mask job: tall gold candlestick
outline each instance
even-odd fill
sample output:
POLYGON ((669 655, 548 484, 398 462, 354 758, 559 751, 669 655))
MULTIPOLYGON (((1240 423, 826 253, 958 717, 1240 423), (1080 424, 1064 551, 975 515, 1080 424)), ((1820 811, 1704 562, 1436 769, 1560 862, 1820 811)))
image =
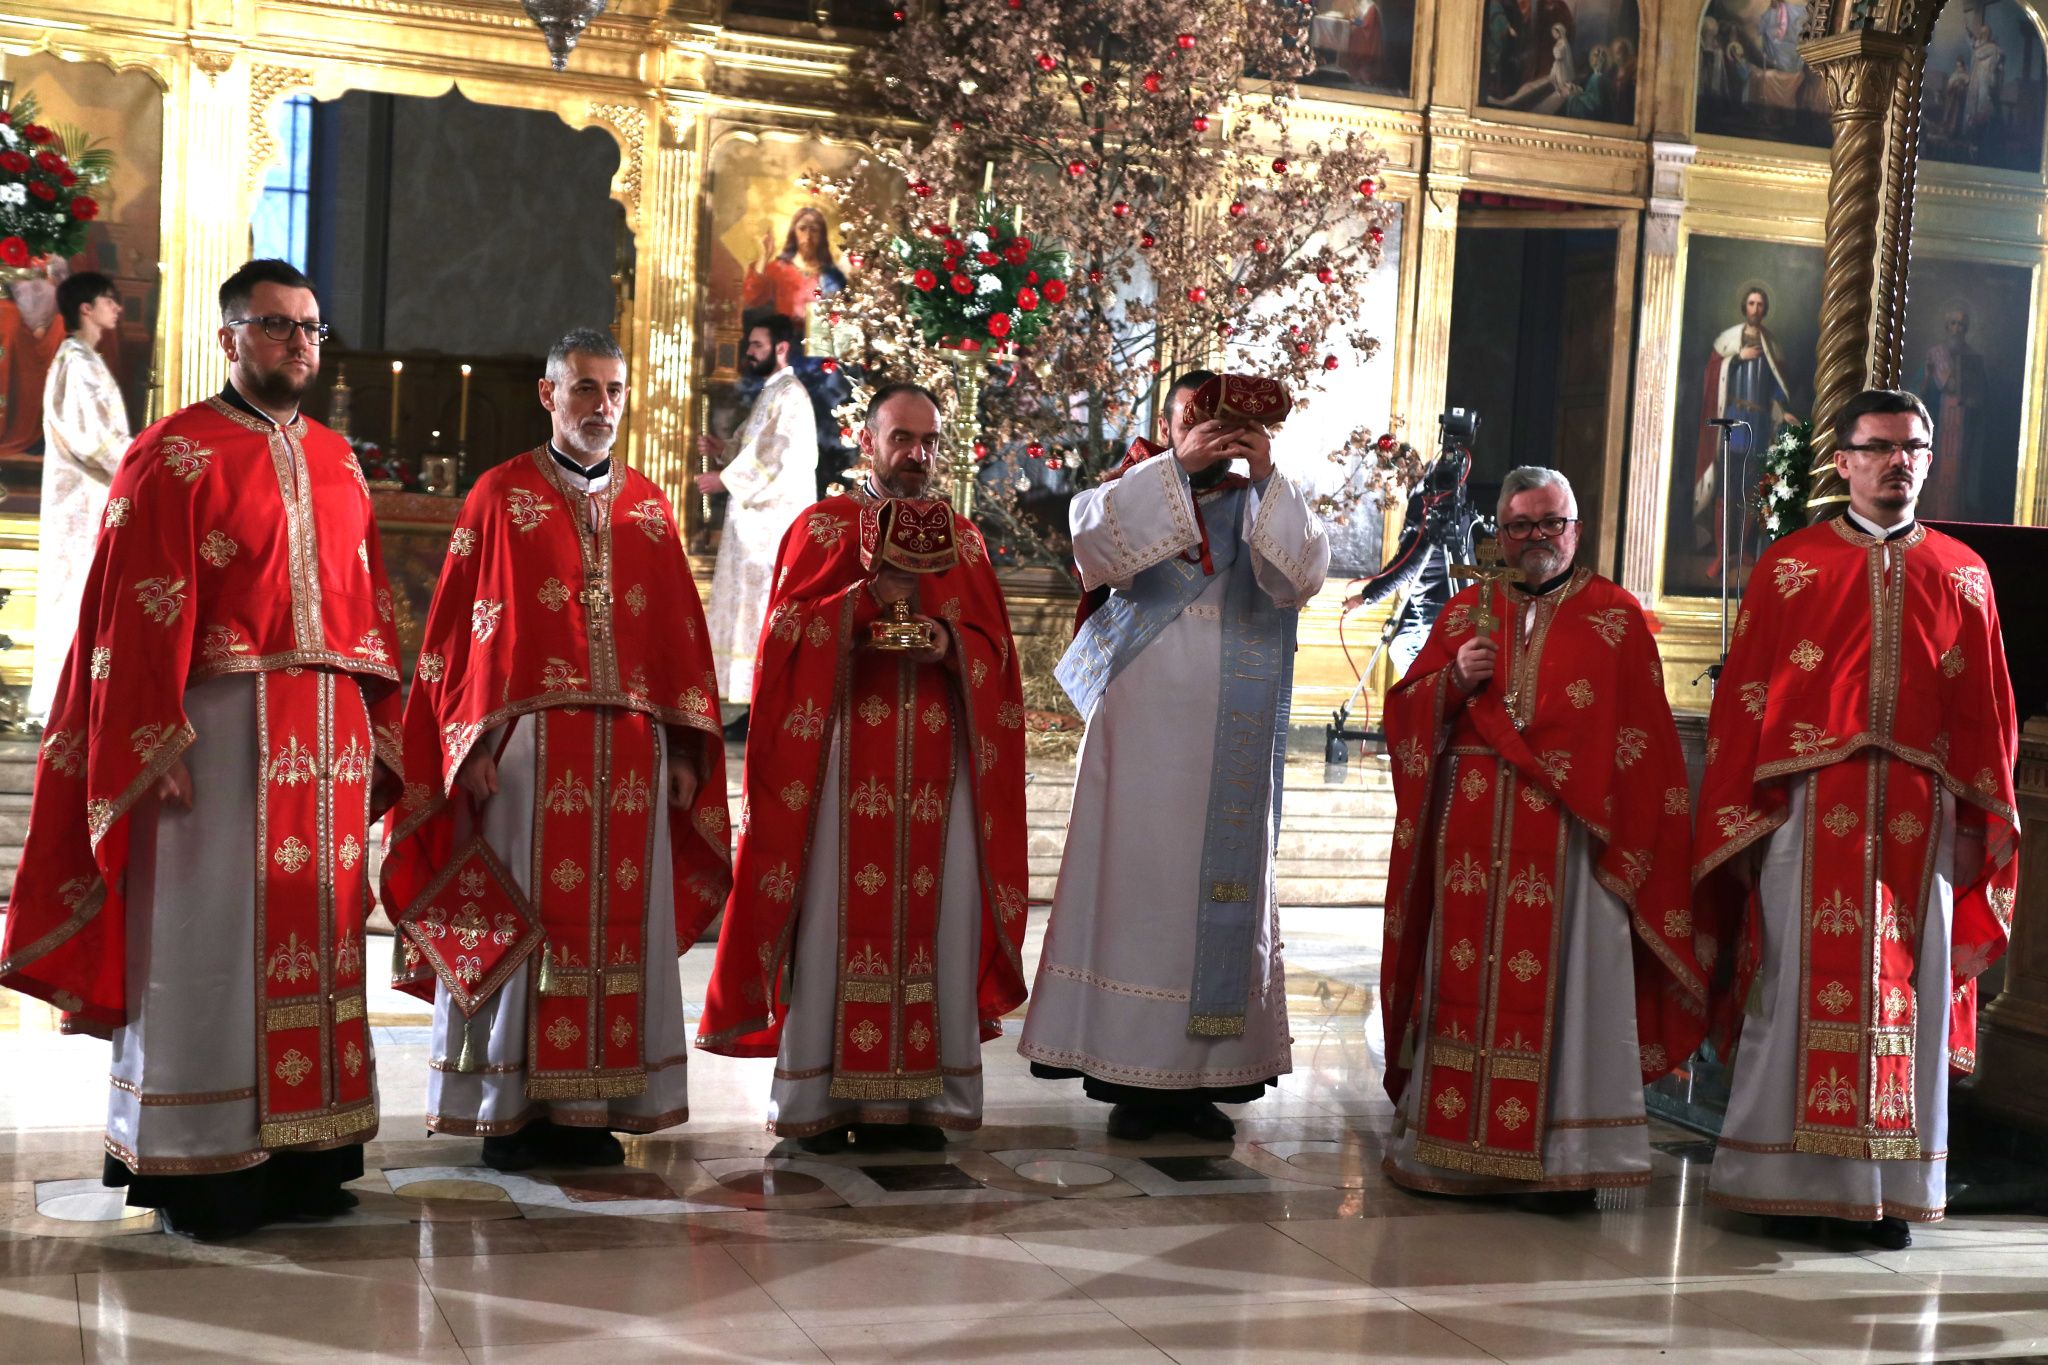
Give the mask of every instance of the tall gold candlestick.
POLYGON ((458 449, 466 448, 467 432, 467 423, 472 365, 465 363, 460 366, 461 379, 458 430, 458 449))
POLYGON ((401 383, 404 366, 403 360, 393 360, 391 364, 392 382, 391 407, 389 430, 389 442, 393 451, 397 449, 399 432, 400 416, 401 383))

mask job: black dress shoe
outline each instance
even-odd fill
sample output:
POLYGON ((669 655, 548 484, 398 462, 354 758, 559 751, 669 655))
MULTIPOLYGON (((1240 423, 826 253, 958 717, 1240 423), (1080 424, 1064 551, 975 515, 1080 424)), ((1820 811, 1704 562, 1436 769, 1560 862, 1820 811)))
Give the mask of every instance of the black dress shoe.
POLYGON ((1896 1217, 1882 1217, 1872 1222, 1852 1225, 1859 1230, 1863 1238, 1873 1245, 1885 1250, 1904 1250, 1912 1245, 1910 1226, 1904 1219, 1896 1217))
POLYGON ((201 1242, 216 1242, 230 1239, 249 1233, 262 1226, 267 1220, 262 1212, 254 1210, 225 1213, 219 1211, 168 1205, 158 1208, 160 1225, 165 1232, 201 1242))
POLYGON ((1762 1218, 1763 1231, 1766 1235, 1785 1240, 1811 1240, 1818 1231, 1817 1220, 1809 1216, 1770 1215, 1762 1218))
POLYGON ((325 1219, 338 1216, 358 1206, 360 1201, 355 1193, 339 1185, 318 1185, 280 1192, 273 1189, 270 1199, 272 1217, 282 1219, 325 1219))
POLYGON ((1233 1141, 1235 1134, 1235 1123, 1212 1103, 1198 1102, 1182 1107, 1174 1116, 1171 1124, 1199 1140, 1223 1142, 1233 1141))
POLYGON ((904 1124, 897 1127, 893 1136, 897 1145, 908 1150, 922 1152, 940 1152, 947 1148, 946 1132, 934 1125, 918 1124, 904 1124))
POLYGON ((548 1156, 557 1163, 582 1167, 605 1167, 622 1165, 626 1157, 619 1139, 606 1129, 574 1127, 555 1125, 549 1133, 546 1149, 548 1156))
POLYGON ((806 1153, 818 1155, 830 1155, 841 1154, 848 1150, 852 1142, 853 1130, 850 1125, 825 1130, 819 1133, 797 1138, 798 1147, 806 1153))
POLYGON ((1154 1135, 1157 1127, 1157 1112, 1152 1107, 1134 1104, 1116 1104, 1111 1109, 1107 1126, 1109 1136, 1126 1141, 1147 1141, 1154 1135))
POLYGON ((482 1160, 485 1165, 497 1171, 510 1173, 528 1170, 540 1164, 544 1155, 538 1134, 530 1127, 505 1135, 484 1137, 482 1145, 482 1160))

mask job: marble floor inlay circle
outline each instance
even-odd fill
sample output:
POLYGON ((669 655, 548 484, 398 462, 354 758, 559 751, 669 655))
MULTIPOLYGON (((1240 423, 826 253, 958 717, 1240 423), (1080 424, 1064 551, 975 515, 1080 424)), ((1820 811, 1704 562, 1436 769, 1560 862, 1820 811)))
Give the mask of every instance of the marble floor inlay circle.
POLYGON ((1015 1174, 1027 1180, 1068 1188, 1101 1185, 1116 1179, 1115 1173, 1098 1165, 1074 1161, 1043 1159, 1023 1162, 1014 1168, 1015 1174))

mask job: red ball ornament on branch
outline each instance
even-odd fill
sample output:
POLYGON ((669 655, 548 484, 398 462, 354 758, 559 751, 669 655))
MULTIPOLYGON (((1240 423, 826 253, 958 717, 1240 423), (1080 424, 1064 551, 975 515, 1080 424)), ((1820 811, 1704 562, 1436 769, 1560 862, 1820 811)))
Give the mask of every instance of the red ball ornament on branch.
POLYGON ((892 17, 894 22, 901 23, 905 21, 906 15, 902 9, 892 10, 892 17))
POLYGON ((857 251, 848 253, 847 261, 850 268, 856 270, 863 268, 865 263, 865 254, 857 251))
POLYGON ((1045 53, 1039 53, 1035 58, 1035 64, 1043 71, 1049 73, 1057 69, 1059 62, 1055 56, 1045 53))
POLYGON ((1323 361, 1323 368, 1327 371, 1333 371, 1339 367, 1340 363, 1338 358, 1334 355, 1326 355, 1323 361))
POLYGON ((985 441, 977 439, 972 446, 973 453, 978 461, 987 459, 989 454, 989 447, 985 441))
POLYGON ((1087 163, 1078 159, 1067 162, 1066 172, 1070 179, 1078 180, 1086 176, 1088 169, 1087 163))
POLYGON ((1397 444, 1396 437, 1391 433, 1385 433, 1379 437, 1376 443, 1377 449, 1383 452, 1390 452, 1394 450, 1397 444))
POLYGON ((1271 163, 1271 168, 1276 175, 1286 175, 1289 169, 1289 162, 1284 158, 1275 158, 1271 163))
POLYGON ((1178 34, 1175 41, 1178 48, 1183 51, 1192 50, 1196 45, 1196 39, 1193 34, 1185 32, 1178 34))
MULTIPOLYGON (((1103 282, 1104 276, 1102 271, 1098 269, 1090 269, 1087 273, 1088 281, 1092 284, 1099 284, 1103 282)), ((1051 296, 1049 289, 1047 297, 1051 296)))
POLYGON ((1264 254, 1270 251, 1270 244, 1265 238, 1255 238, 1252 243, 1252 248, 1255 253, 1264 254))
POLYGON ((912 183, 910 187, 913 194, 921 198, 929 198, 934 192, 933 187, 927 182, 921 180, 912 183))
POLYGON ((1156 70, 1147 72, 1141 79, 1141 85, 1148 94, 1158 94, 1164 85, 1164 74, 1156 70))
POLYGON ((1316 278, 1319 283, 1326 285, 1333 283, 1336 277, 1334 270, 1327 265, 1316 270, 1316 278))
POLYGON ((1368 178, 1360 181, 1357 188, 1360 195, 1370 200, 1377 192, 1377 184, 1372 179, 1368 178))
POLYGON ((1084 95, 1091 95, 1095 93, 1096 86, 1092 80, 1085 80, 1079 85, 1080 92, 1084 95))
POLYGON ((1306 341, 1302 341, 1295 343, 1296 354, 1305 355, 1309 354, 1312 348, 1306 341))
POLYGON ((1233 336, 1236 329, 1232 324, 1227 322, 1219 322, 1216 329, 1219 334, 1226 338, 1233 336))
POLYGON ((1032 441, 1026 444, 1025 451, 1027 456, 1033 459, 1041 459, 1044 454, 1044 448, 1042 444, 1036 441, 1032 441))
POLYGON ((1377 225, 1373 225, 1369 231, 1369 238, 1374 245, 1379 245, 1383 242, 1385 234, 1384 229, 1377 225))
POLYGON ((1186 296, 1190 303, 1200 304, 1206 301, 1208 297, 1208 291, 1203 286, 1193 286, 1186 291, 1186 296))
POLYGON ((991 315, 987 321, 987 331, 993 337, 1000 339, 1008 336, 1012 328, 1012 323, 1009 314, 1005 312, 999 312, 991 315))
POLYGON ((1148 231, 1142 234, 1139 240, 1140 249, 1151 250, 1156 244, 1156 238, 1154 234, 1148 231))
POLYGON ((820 362, 820 370, 827 374, 832 374, 837 372, 839 368, 839 362, 833 358, 827 357, 820 362))
POLYGON ((1198 133, 1208 132, 1212 122, 1206 115, 1198 115, 1191 120, 1191 128, 1198 133))
POLYGON ((1247 205, 1241 201, 1233 201, 1228 208, 1228 215, 1233 218, 1243 218, 1248 211, 1247 205))
POLYGON ((1128 201, 1118 200, 1111 205, 1110 211, 1113 217, 1119 220, 1127 219, 1132 211, 1128 201))

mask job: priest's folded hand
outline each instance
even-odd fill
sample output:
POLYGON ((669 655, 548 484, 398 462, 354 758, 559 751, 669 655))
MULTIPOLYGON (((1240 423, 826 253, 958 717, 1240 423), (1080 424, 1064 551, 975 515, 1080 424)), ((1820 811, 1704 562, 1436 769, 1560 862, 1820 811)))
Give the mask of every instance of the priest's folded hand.
POLYGON ((484 747, 472 750, 457 773, 456 782, 479 806, 499 791, 498 769, 494 758, 484 747))
POLYGON ((156 785, 156 794, 161 802, 189 810, 193 802, 193 784, 189 769, 182 758, 174 761, 170 767, 159 779, 156 785))
POLYGON ((916 593, 916 576, 900 569, 883 569, 874 576, 871 587, 877 602, 885 605, 893 602, 914 600, 916 593))
POLYGON ((1234 458, 1249 458, 1249 451, 1243 443, 1244 429, 1221 421, 1212 420, 1199 424, 1176 444, 1173 453, 1187 473, 1194 474, 1219 463, 1225 463, 1234 458))
POLYGON ((699 789, 700 777, 693 758, 683 754, 672 754, 667 764, 667 798, 670 806, 676 808, 686 808, 692 805, 699 789))

